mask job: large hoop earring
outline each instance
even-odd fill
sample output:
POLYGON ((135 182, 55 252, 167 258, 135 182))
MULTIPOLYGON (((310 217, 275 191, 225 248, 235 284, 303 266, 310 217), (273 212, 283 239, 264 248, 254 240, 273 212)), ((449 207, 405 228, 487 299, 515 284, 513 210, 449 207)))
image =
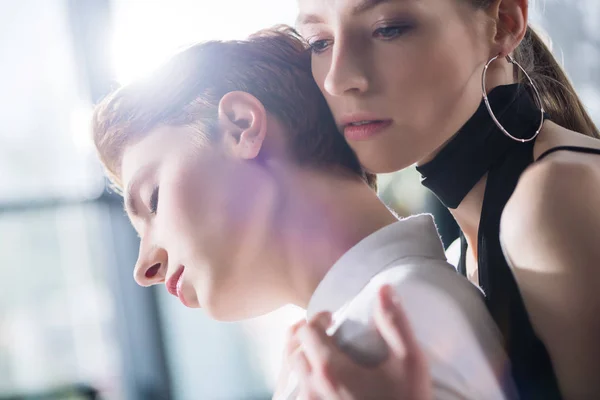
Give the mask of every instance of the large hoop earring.
POLYGON ((482 76, 482 86, 483 98, 489 113, 494 122, 505 135, 514 140, 524 143, 534 140, 541 131, 544 121, 544 115, 545 111, 542 104, 542 100, 538 90, 532 79, 522 66, 518 63, 509 55, 506 56, 507 61, 512 64, 517 66, 523 73, 526 76, 538 99, 538 104, 540 105, 541 113, 541 120, 538 128, 532 137, 525 139, 515 137, 508 132, 497 119, 490 105, 486 90, 485 81, 486 83, 486 76, 489 65, 499 57, 499 54, 487 62, 484 68, 482 76))

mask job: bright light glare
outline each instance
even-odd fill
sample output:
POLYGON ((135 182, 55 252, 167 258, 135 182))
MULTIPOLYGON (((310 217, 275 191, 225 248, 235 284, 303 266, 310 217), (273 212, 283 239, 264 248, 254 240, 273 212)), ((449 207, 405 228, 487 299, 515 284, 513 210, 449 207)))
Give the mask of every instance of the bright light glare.
POLYGON ((260 29, 283 23, 292 24, 297 11, 295 2, 278 0, 232 0, 210 1, 188 0, 165 0, 133 1, 122 0, 114 2, 114 22, 111 43, 113 66, 119 84, 125 84, 149 74, 179 49, 196 42, 217 39, 240 39, 260 29))
POLYGON ((93 112, 91 106, 85 106, 81 105, 71 110, 70 119, 72 140, 77 148, 81 151, 87 152, 93 150, 93 143, 91 129, 91 120, 93 112))

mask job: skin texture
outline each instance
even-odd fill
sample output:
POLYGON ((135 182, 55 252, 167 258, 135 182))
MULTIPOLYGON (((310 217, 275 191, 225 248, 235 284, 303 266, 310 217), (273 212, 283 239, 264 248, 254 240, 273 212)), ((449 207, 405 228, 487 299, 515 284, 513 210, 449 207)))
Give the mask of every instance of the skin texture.
MULTIPOLYGON (((348 141, 367 168, 378 173, 395 171, 430 158, 462 125, 473 113, 481 101, 481 70, 488 59, 510 45, 503 39, 491 46, 482 38, 493 39, 494 25, 483 10, 475 12, 466 5, 446 0, 414 0, 385 2, 374 8, 355 14, 354 8, 362 2, 302 0, 300 4, 299 30, 313 47, 313 76, 324 94, 341 130, 346 116, 368 114, 364 119, 390 119, 393 125, 368 141, 348 141), (318 16, 323 23, 302 23, 303 19, 310 15, 318 16)), ((490 83, 495 85, 511 73, 507 64, 499 62, 488 73, 490 83)))
MULTIPOLYGON (((399 170, 411 165, 428 162, 471 116, 481 101, 481 75, 485 62, 497 55, 501 55, 490 67, 487 76, 487 92, 499 85, 514 83, 513 69, 503 58, 519 45, 527 31, 527 0, 495 0, 488 9, 478 10, 459 0, 401 0, 381 2, 372 8, 357 10, 362 0, 299 0, 298 29, 313 47, 313 75, 326 98, 342 133, 346 117, 358 116, 362 120, 389 120, 391 125, 367 140, 348 140, 363 165, 373 172, 379 173, 399 170)), ((567 399, 596 398, 600 395, 600 382, 593 376, 600 368, 600 324, 597 317, 600 306, 597 284, 600 280, 598 247, 595 242, 600 230, 600 214, 596 209, 600 199, 600 157, 593 155, 578 155, 564 152, 555 154, 525 171, 502 216, 500 237, 535 329, 549 350, 563 394, 567 399)), ((477 276, 477 234, 486 180, 485 176, 452 213, 465 234, 469 247, 467 270, 469 276, 477 276)), ((570 145, 600 148, 599 141, 546 121, 534 147, 534 158, 555 146, 570 145)), ((352 375, 346 372, 346 362, 331 358, 326 364, 336 366, 329 374, 337 382, 352 383, 352 375)), ((385 371, 371 379, 389 380, 385 371)))
POLYGON ((338 258, 360 240, 380 228, 396 221, 394 215, 383 205, 369 186, 357 176, 297 166, 282 145, 288 136, 282 126, 254 96, 243 92, 230 92, 219 103, 219 139, 214 143, 198 143, 198 133, 191 127, 160 126, 127 147, 124 153, 121 172, 128 214, 141 238, 140 253, 134 272, 135 280, 142 286, 164 284, 182 268, 180 298, 189 307, 202 307, 211 317, 221 320, 237 320, 261 315, 290 303, 305 307, 319 282, 338 258), (340 204, 339 195, 348 200, 340 204))
MULTIPOLYGON (((409 321, 400 304, 394 297, 393 288, 388 285, 380 287, 374 318, 375 324, 391 353, 387 360, 375 368, 367 368, 353 364, 347 356, 338 349, 324 332, 331 322, 331 313, 322 313, 317 315, 309 322, 301 321, 290 329, 286 355, 297 374, 301 389, 299 397, 303 399, 329 399, 333 400, 364 399, 382 400, 399 398, 417 400, 427 400, 432 398, 432 388, 429 375, 427 360, 412 332, 409 321), (344 368, 345 374, 353 379, 337 382, 335 371, 344 368), (333 359, 343 364, 338 366, 330 364, 333 359), (386 380, 376 379, 381 375, 389 378, 386 380)), ((280 391, 285 387, 286 379, 280 385, 280 391)), ((281 374, 286 378, 288 370, 281 374)), ((278 398, 279 392, 273 397, 278 398)))

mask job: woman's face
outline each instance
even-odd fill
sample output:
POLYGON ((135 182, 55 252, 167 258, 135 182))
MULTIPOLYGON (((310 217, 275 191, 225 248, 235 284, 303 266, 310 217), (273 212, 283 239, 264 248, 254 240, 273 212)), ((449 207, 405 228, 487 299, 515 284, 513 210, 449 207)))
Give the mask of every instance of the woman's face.
POLYGON ((439 148, 455 134, 474 112, 481 102, 481 73, 486 62, 494 55, 490 42, 493 34, 489 18, 484 10, 475 10, 468 1, 454 0, 299 0, 298 30, 311 45, 313 52, 313 75, 334 114, 337 124, 365 167, 372 172, 379 173, 392 172, 432 158, 439 148))
POLYGON ((134 273, 135 280, 143 287, 163 283, 189 307, 202 307, 217 320, 235 320, 260 315, 280 306, 274 290, 279 268, 267 259, 275 233, 270 230, 275 208, 271 181, 260 168, 241 161, 216 145, 198 145, 194 137, 199 135, 190 127, 159 127, 137 142, 128 146, 124 152, 121 175, 126 189, 125 200, 130 218, 141 239, 139 258, 134 273))

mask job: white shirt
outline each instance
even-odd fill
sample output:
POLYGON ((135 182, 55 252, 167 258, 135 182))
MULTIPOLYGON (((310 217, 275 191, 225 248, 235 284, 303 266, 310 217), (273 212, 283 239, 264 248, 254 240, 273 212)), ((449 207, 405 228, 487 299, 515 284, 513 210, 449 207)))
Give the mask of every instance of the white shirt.
MULTIPOLYGON (((318 286, 309 303, 307 311, 308 320, 321 311, 333 312, 334 325, 328 333, 333 335, 341 348, 358 362, 374 365, 386 358, 387 346, 376 330, 373 319, 378 290, 384 284, 391 284, 406 313, 416 337, 427 358, 432 379, 435 399, 463 399, 484 400, 516 398, 512 379, 505 380, 501 385, 499 376, 508 370, 508 360, 501 343, 501 336, 486 308, 480 290, 459 274, 446 260, 445 253, 432 217, 428 215, 420 215, 401 220, 381 229, 365 238, 343 255, 332 267, 318 286)), ((287 398, 295 398, 291 389, 287 398)), ((296 385, 290 381, 290 388, 296 385)))

